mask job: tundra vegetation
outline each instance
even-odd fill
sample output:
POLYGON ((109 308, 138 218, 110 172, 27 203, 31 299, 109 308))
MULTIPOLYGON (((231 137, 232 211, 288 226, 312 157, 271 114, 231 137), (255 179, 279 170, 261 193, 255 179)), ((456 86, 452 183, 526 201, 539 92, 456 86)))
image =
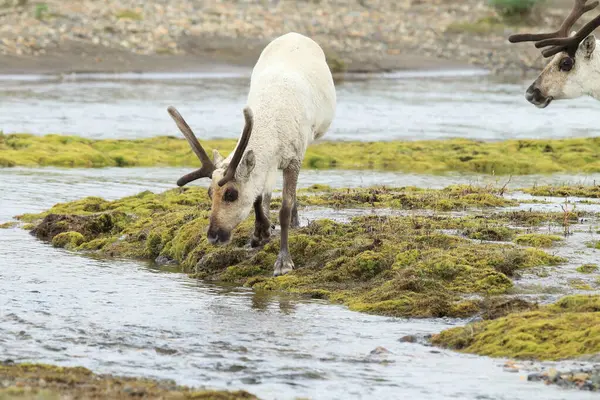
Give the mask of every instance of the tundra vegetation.
MULTIPOLYGON (((58 204, 43 213, 18 215, 19 224, 31 230, 32 234, 54 246, 98 256, 139 259, 178 267, 192 276, 210 281, 231 283, 265 291, 283 291, 311 298, 320 298, 347 305, 352 310, 382 315, 404 317, 481 317, 484 321, 443 332, 432 340, 435 344, 463 351, 489 355, 544 359, 571 357, 597 351, 600 340, 598 296, 569 296, 554 305, 542 306, 518 296, 514 280, 524 273, 553 266, 558 269, 567 261, 552 250, 566 241, 562 237, 548 233, 548 226, 559 232, 564 224, 575 226, 590 215, 580 211, 542 212, 515 209, 517 202, 502 195, 503 189, 465 185, 456 185, 437 190, 411 187, 395 188, 379 187, 344 189, 316 185, 297 191, 301 217, 315 206, 330 208, 332 213, 359 208, 372 211, 347 220, 315 219, 290 232, 289 243, 297 268, 285 276, 272 277, 272 267, 278 255, 279 239, 276 234, 263 246, 254 249, 248 245, 253 232, 253 217, 236 227, 231 244, 217 247, 210 244, 204 233, 208 227, 211 204, 206 189, 197 187, 178 188, 159 193, 146 192, 112 201, 94 197, 58 204)), ((595 265, 587 265, 574 272, 588 278, 596 272, 595 265)), ((280 205, 280 197, 270 202, 273 210, 280 205)))
MULTIPOLYGON (((490 142, 462 139, 443 140, 372 142, 319 141, 308 147, 301 168, 316 169, 367 169, 424 173, 460 172, 505 175, 511 174, 515 175, 568 172, 587 173, 600 172, 600 138, 578 138, 574 139, 540 140, 512 140, 497 142, 490 142)), ((135 140, 95 140, 72 136, 54 135, 38 136, 27 134, 0 134, 0 166, 9 167, 19 166, 28 167, 47 166, 89 168, 108 167, 193 166, 197 165, 197 159, 185 140, 172 137, 159 137, 135 140)), ((202 140, 203 146, 210 155, 214 148, 226 152, 232 151, 236 144, 236 140, 202 140)))
MULTIPOLYGON (((525 243, 516 247, 511 242, 520 232, 544 224, 563 223, 564 213, 544 213, 524 211, 500 211, 502 207, 516 204, 486 188, 453 186, 440 190, 409 188, 385 188, 340 189, 318 186, 299 191, 299 206, 322 206, 340 209, 361 207, 397 211, 395 215, 365 215, 344 223, 328 219, 314 220, 290 234, 290 249, 296 256, 298 269, 289 275, 275 278, 269 276, 277 255, 278 241, 276 236, 263 247, 254 249, 247 246, 252 233, 252 217, 237 228, 232 243, 224 247, 211 246, 203 233, 207 229, 210 203, 206 190, 201 188, 180 188, 157 194, 146 192, 114 201, 93 197, 57 205, 42 214, 19 216, 20 221, 32 223, 32 233, 56 246, 113 257, 129 257, 179 265, 181 269, 198 278, 236 283, 260 290, 281 290, 343 303, 356 310, 385 315, 421 317, 457 316, 464 317, 483 313, 496 314, 488 309, 496 303, 495 297, 510 294, 513 287, 512 277, 529 268, 563 263, 563 259, 525 243), (455 216, 447 211, 473 210, 465 216, 455 216)), ((567 218, 576 224, 580 214, 572 213, 567 218)), ((274 199, 271 207, 277 207, 278 199, 274 199)))

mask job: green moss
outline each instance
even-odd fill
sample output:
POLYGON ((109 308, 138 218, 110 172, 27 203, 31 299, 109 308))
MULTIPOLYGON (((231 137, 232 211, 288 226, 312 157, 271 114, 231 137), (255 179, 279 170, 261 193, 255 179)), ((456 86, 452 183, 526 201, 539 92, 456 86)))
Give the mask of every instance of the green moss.
POLYGON ((509 228, 504 226, 495 226, 486 224, 474 227, 469 227, 462 233, 469 238, 477 240, 496 241, 509 241, 513 238, 515 233, 514 229, 509 228))
POLYGON ((560 186, 536 186, 532 188, 526 188, 522 190, 525 192, 537 196, 564 197, 577 197, 600 198, 600 186, 592 185, 594 186, 576 185, 569 186, 567 185, 560 186))
POLYGON ((142 14, 136 11, 128 9, 124 9, 119 11, 115 14, 115 15, 117 19, 143 20, 142 14))
POLYGON ((559 236, 555 235, 541 234, 525 234, 519 236, 515 238, 515 243, 520 244, 518 245, 537 247, 547 248, 551 247, 558 242, 564 240, 559 236))
MULTIPOLYGON (((52 240, 67 232, 78 232, 84 240, 77 249, 96 252, 106 256, 171 260, 180 265, 181 269, 203 279, 228 282, 261 290, 286 291, 346 304, 353 310, 389 315, 421 317, 442 316, 467 316, 478 312, 480 300, 463 300, 466 295, 494 296, 508 293, 513 285, 510 278, 524 268, 561 263, 562 259, 532 248, 518 248, 513 245, 469 240, 459 235, 467 230, 491 236, 490 228, 502 239, 510 235, 511 231, 498 228, 512 218, 512 213, 459 217, 430 215, 385 217, 372 215, 355 218, 348 223, 340 223, 325 219, 314 221, 307 226, 292 231, 289 238, 290 248, 297 269, 284 277, 272 278, 273 265, 279 250, 279 240, 275 236, 264 248, 250 249, 245 247, 253 230, 253 219, 249 219, 235 229, 231 245, 217 247, 210 245, 206 239, 210 203, 205 189, 191 187, 171 190, 158 194, 147 192, 113 201, 93 197, 57 205, 43 214, 20 217, 37 223, 33 233, 45 240, 52 240)), ((453 186, 442 190, 393 189, 371 188, 355 190, 320 187, 311 189, 318 194, 302 196, 300 204, 359 205, 366 199, 377 207, 462 209, 471 206, 507 204, 501 197, 470 186, 453 186)))
MULTIPOLYGON (((507 199, 499 195, 489 188, 469 185, 453 185, 441 190, 422 189, 415 187, 391 188, 382 187, 333 189, 328 187, 320 186, 318 192, 323 195, 305 195, 299 194, 298 199, 299 203, 308 206, 326 206, 336 208, 360 208, 365 207, 409 209, 433 209, 441 211, 462 210, 472 207, 503 207, 519 204, 515 201, 507 199)), ((272 207, 280 207, 280 199, 273 199, 272 207)))
POLYGON ((496 17, 485 17, 473 22, 465 21, 457 21, 450 23, 446 28, 444 32, 454 34, 469 34, 484 35, 492 33, 502 33, 506 27, 506 25, 496 17))
POLYGON ((586 245, 588 248, 599 249, 600 249, 600 241, 595 240, 593 241, 587 242, 586 245))
POLYGON ((55 235, 52 239, 52 245, 55 247, 65 248, 69 249, 73 249, 85 242, 85 238, 81 233, 72 231, 64 232, 55 235))
MULTIPOLYGON (((369 169, 426 173, 440 173, 452 171, 501 175, 511 174, 516 175, 540 173, 571 172, 600 172, 600 138, 583 138, 578 139, 544 140, 514 140, 499 142, 484 142, 464 139, 400 142, 358 142, 326 141, 315 143, 309 147, 304 159, 303 168, 316 169, 338 168, 345 169, 369 169)), ((38 136, 23 134, 2 135, 0 142, 0 166, 120 167, 139 166, 197 166, 198 162, 185 140, 174 137, 159 137, 137 140, 94 140, 71 136, 52 135, 38 136)), ((209 153, 214 147, 225 153, 232 150, 237 140, 204 140, 203 144, 209 153)))
POLYGON ((63 367, 41 364, 5 364, 0 364, 0 399, 61 399, 65 398, 108 399, 142 398, 155 400, 162 399, 188 399, 221 400, 258 399, 246 391, 229 392, 225 391, 197 390, 183 386, 178 386, 172 381, 159 381, 142 378, 117 377, 110 375, 96 375, 89 370, 81 367, 63 367))
POLYGON ((3 223, 0 224, 0 229, 6 229, 15 228, 13 227, 17 226, 17 222, 13 221, 9 222, 3 223))
POLYGON ((598 265, 596 264, 585 264, 577 268, 577 271, 581 273, 590 274, 598 271, 598 265))
POLYGON ((432 342, 436 345, 450 348, 465 352, 495 357, 508 357, 522 359, 556 360, 576 357, 582 355, 600 352, 600 296, 573 296, 565 297, 555 304, 541 308, 537 311, 511 314, 493 321, 486 321, 444 331, 432 338, 432 342))
POLYGON ((594 290, 592 286, 587 282, 581 279, 572 279, 570 280, 569 281, 569 286, 574 289, 579 290, 586 291, 590 291, 594 290))
POLYGON ((546 223, 554 223, 562 225, 567 224, 577 223, 581 217, 587 214, 580 211, 576 212, 572 211, 566 213, 562 212, 543 212, 519 210, 507 213, 507 215, 513 223, 523 226, 534 227, 546 223))

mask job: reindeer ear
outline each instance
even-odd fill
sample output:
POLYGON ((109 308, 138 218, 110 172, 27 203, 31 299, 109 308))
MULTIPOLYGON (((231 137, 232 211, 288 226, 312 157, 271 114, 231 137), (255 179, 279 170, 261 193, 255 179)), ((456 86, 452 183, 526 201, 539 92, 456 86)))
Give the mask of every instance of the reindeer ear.
POLYGON ((224 159, 220 154, 217 149, 213 149, 213 163, 216 167, 220 167, 224 159))
POLYGON ((596 40, 595 36, 592 34, 588 36, 580 43, 579 49, 585 57, 586 58, 590 58, 593 53, 595 49, 596 44, 596 40))
POLYGON ((244 155, 237 169, 236 168, 235 179, 238 181, 243 181, 247 180, 253 170, 255 166, 255 156, 253 150, 248 150, 244 155))

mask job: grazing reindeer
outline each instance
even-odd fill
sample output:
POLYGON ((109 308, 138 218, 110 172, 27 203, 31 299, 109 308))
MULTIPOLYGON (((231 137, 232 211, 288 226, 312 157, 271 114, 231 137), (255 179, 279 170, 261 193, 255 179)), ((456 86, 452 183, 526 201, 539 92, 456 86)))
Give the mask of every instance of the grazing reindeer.
POLYGON ((554 57, 537 78, 526 91, 526 99, 539 108, 545 108, 554 100, 571 99, 586 95, 588 95, 600 101, 600 55, 595 37, 592 33, 600 24, 600 15, 589 22, 578 31, 573 33, 569 37, 569 31, 581 16, 598 6, 598 1, 586 5, 587 0, 576 0, 570 13, 556 32, 543 34, 519 34, 510 36, 509 41, 513 43, 534 41, 536 48, 551 47, 542 51, 544 57, 554 57))
POLYGON ((279 216, 281 228, 281 245, 274 269, 274 276, 284 275, 295 267, 288 248, 289 228, 299 226, 296 201, 296 186, 301 165, 308 145, 325 134, 333 120, 336 104, 336 94, 333 79, 322 48, 310 38, 292 32, 276 38, 264 48, 252 72, 247 105, 244 109, 245 127, 234 151, 225 160, 215 149, 211 160, 185 121, 174 107, 169 107, 168 111, 202 163, 201 168, 179 179, 177 185, 182 186, 194 180, 207 177, 213 179, 208 193, 212 201, 212 208, 207 236, 210 243, 215 244, 230 242, 232 230, 244 220, 253 208, 256 218, 254 233, 250 244, 254 248, 267 242, 271 235, 271 224, 269 220, 270 202, 278 168, 283 170, 283 198, 279 216))

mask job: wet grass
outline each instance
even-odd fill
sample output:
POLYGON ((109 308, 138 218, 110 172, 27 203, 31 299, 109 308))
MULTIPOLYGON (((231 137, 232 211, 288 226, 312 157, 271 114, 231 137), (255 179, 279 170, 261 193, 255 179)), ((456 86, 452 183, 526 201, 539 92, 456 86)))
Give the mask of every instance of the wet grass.
MULTIPOLYGON (((575 172, 600 172, 600 138, 578 139, 544 140, 514 140, 499 142, 486 142, 462 139, 404 142, 318 142, 309 147, 305 157, 303 167, 313 169, 367 169, 424 173, 464 172, 503 175, 511 174, 516 175, 540 173, 575 172)), ((73 136, 50 135, 38 136, 23 134, 0 134, 0 166, 8 167, 16 166, 102 167, 163 166, 197 166, 198 162, 185 140, 174 137, 160 137, 136 140, 94 140, 73 136)), ((233 150, 236 140, 207 140, 202 142, 209 152, 215 147, 224 153, 233 150)))
POLYGON ((496 357, 508 357, 521 359, 556 360, 571 358, 587 354, 600 353, 600 295, 584 296, 567 296, 553 305, 546 306, 534 311, 514 313, 492 321, 486 321, 444 331, 431 339, 434 344, 464 352, 496 357))
POLYGON ((272 270, 280 246, 277 235, 261 249, 247 248, 253 225, 252 217, 235 229, 231 245, 219 247, 209 245, 205 236, 211 204, 204 188, 173 189, 160 194, 146 192, 114 201, 93 197, 57 205, 42 214, 20 216, 20 220, 33 223, 32 234, 57 246, 109 256, 156 260, 178 264, 182 270, 202 279, 232 283, 260 290, 285 291, 345 304, 354 310, 384 315, 417 317, 466 316, 482 313, 499 315, 488 298, 508 294, 514 285, 511 278, 527 268, 559 264, 565 260, 535 248, 515 246, 507 242, 519 231, 508 226, 524 222, 528 225, 552 221, 558 217, 551 213, 497 212, 485 207, 514 204, 486 188, 459 185, 440 190, 396 188, 332 189, 324 186, 312 187, 302 192, 300 206, 316 204, 342 208, 356 206, 410 210, 425 209, 448 211, 485 208, 485 212, 458 217, 437 213, 424 215, 390 216, 371 215, 354 218, 348 224, 321 218, 291 232, 290 247, 297 269, 289 275, 272 279, 272 270))
POLYGON ((115 377, 111 375, 98 375, 85 368, 79 367, 72 368, 41 364, 15 364, 11 362, 0 364, 0 399, 34 399, 38 400, 71 399, 108 399, 112 400, 137 398, 152 399, 191 399, 214 400, 258 399, 245 391, 230 392, 224 391, 196 390, 186 387, 177 385, 172 381, 157 381, 148 379, 115 377))

